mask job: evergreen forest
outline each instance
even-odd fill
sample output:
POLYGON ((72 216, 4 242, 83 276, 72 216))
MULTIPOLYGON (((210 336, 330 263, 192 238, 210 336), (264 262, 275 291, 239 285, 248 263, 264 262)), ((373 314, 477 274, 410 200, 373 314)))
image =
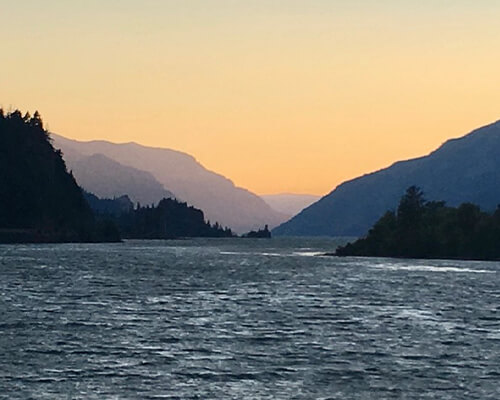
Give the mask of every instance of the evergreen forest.
POLYGON ((100 199, 91 194, 86 193, 87 200, 100 220, 113 222, 118 228, 123 238, 134 239, 168 239, 188 237, 231 237, 235 236, 229 228, 224 228, 217 223, 206 222, 202 211, 172 198, 164 198, 157 205, 143 206, 137 203, 136 207, 126 195, 115 199, 100 199))
POLYGON ((18 109, 7 114, 0 108, 0 242, 29 242, 114 241, 119 240, 118 231, 111 226, 96 221, 93 214, 72 174, 67 172, 61 152, 53 147, 48 133, 38 112, 32 116, 28 113, 23 115, 18 109))
POLYGON ((421 189, 415 186, 410 186, 402 197, 396 211, 387 211, 368 232, 367 236, 337 249, 335 254, 339 256, 363 256, 416 258, 500 260, 500 206, 492 213, 484 212, 476 205, 469 203, 464 203, 457 207, 449 207, 442 201, 427 201, 421 189))

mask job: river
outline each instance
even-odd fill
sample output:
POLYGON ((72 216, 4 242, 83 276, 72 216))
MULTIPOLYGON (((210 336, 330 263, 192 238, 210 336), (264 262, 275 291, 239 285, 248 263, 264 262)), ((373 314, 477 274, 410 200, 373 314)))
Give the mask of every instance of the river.
POLYGON ((217 239, 170 241, 129 241, 119 244, 0 245, 0 399, 414 399, 499 399, 500 391, 500 263, 484 262, 321 257, 317 254, 333 250, 338 242, 333 239, 217 239))

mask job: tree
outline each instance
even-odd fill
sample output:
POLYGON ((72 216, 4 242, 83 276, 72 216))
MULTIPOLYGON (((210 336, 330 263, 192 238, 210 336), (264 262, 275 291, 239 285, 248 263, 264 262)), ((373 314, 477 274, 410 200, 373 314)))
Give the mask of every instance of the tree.
POLYGON ((420 213, 425 203, 424 195, 422 191, 419 187, 415 186, 410 186, 406 191, 405 195, 401 199, 397 210, 398 218, 412 218, 420 213))
POLYGON ((33 116, 30 120, 29 122, 30 126, 43 130, 43 122, 40 115, 38 111, 35 111, 34 115, 33 116))

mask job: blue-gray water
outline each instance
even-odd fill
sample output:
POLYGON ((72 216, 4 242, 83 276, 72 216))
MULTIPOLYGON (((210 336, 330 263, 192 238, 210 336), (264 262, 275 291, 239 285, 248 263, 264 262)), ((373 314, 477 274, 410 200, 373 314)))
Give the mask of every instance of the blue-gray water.
POLYGON ((56 245, 0 246, 0 397, 8 399, 427 399, 499 399, 500 391, 500 263, 317 257, 313 253, 333 249, 332 240, 207 240, 160 242, 131 242, 109 245, 56 245))

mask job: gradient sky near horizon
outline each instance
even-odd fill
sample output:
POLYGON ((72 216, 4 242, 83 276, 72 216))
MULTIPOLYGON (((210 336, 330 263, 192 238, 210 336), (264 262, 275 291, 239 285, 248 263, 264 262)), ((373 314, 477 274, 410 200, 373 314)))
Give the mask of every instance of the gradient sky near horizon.
POLYGON ((0 60, 0 106, 33 111, 38 108, 51 131, 79 140, 105 139, 117 142, 135 141, 143 144, 180 150, 195 156, 206 167, 259 194, 286 192, 325 194, 344 180, 381 168, 397 160, 424 155, 451 137, 457 137, 500 118, 500 0, 376 0, 91 0, 79 1, 43 0, 0 1, 2 49, 0 60))

